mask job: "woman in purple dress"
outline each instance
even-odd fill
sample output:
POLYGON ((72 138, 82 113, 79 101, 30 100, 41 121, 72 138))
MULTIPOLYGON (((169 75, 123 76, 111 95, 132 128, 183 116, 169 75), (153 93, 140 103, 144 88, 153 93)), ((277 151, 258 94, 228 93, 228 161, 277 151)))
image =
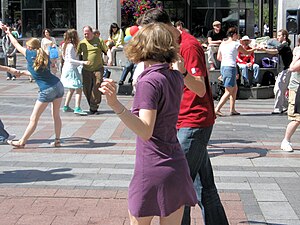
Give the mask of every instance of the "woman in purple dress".
MULTIPOLYGON (((184 205, 192 206, 196 204, 197 200, 192 181, 190 177, 187 163, 184 155, 176 136, 176 124, 178 116, 183 87, 183 78, 179 71, 170 69, 170 63, 174 62, 177 58, 178 45, 166 26, 162 24, 149 24, 141 29, 132 39, 125 48, 125 53, 129 60, 135 63, 144 62, 145 66, 145 70, 140 76, 137 84, 137 88, 133 103, 132 112, 128 111, 118 100, 116 96, 116 86, 113 80, 108 79, 103 82, 100 89, 106 96, 108 105, 112 108, 124 123, 128 127, 137 134, 136 147, 136 156, 134 174, 130 184, 128 196, 129 214, 131 225, 150 225, 154 216, 160 216, 160 225, 180 225, 183 212, 184 205)), ((177 62, 177 66, 184 72, 184 67, 183 62, 177 62)))

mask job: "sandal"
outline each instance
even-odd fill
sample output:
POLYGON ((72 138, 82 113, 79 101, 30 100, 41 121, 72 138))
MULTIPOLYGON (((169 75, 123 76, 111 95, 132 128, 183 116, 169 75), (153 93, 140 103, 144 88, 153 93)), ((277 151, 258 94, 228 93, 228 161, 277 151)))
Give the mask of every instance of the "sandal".
POLYGON ((52 142, 49 144, 53 147, 61 147, 61 142, 59 138, 55 138, 54 142, 52 142))
POLYGON ((240 113, 236 111, 230 113, 231 116, 240 115, 240 113))
POLYGON ((219 111, 215 111, 216 116, 220 116, 221 117, 225 115, 219 111))
POLYGON ((19 149, 23 149, 25 146, 25 144, 20 144, 20 143, 19 139, 18 141, 14 140, 16 141, 12 140, 7 140, 7 143, 15 148, 19 149))

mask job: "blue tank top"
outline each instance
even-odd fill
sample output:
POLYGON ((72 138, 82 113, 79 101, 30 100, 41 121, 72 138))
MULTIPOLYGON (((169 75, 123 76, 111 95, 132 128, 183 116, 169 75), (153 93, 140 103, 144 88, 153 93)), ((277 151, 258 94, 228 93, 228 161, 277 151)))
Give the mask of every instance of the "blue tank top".
POLYGON ((27 71, 28 70, 29 71, 35 80, 40 89, 40 91, 42 91, 55 85, 60 81, 59 78, 52 74, 50 70, 50 58, 49 60, 48 67, 45 69, 40 69, 36 71, 34 70, 33 66, 37 53, 37 51, 35 50, 30 50, 26 49, 27 71))

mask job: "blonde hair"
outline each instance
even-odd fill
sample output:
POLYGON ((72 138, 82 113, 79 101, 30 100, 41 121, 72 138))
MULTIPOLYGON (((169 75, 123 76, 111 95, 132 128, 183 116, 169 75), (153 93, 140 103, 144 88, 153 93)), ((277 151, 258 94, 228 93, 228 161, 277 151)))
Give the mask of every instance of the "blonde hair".
POLYGON ((73 44, 73 45, 75 49, 76 50, 77 50, 78 42, 79 44, 79 39, 77 31, 74 29, 71 29, 67 30, 65 34, 66 34, 65 41, 63 48, 63 55, 65 55, 65 51, 67 47, 68 42, 69 43, 73 44))
POLYGON ((49 57, 46 53, 41 47, 41 43, 40 43, 39 39, 35 38, 31 38, 26 42, 26 46, 30 47, 32 50, 36 50, 37 51, 37 55, 34 62, 33 67, 35 71, 41 69, 43 70, 48 68, 49 58, 49 57))
POLYGON ((161 23, 152 23, 144 26, 141 30, 137 32, 124 48, 127 58, 134 63, 137 63, 143 61, 151 60, 157 62, 165 62, 169 63, 173 62, 177 59, 178 45, 172 34, 168 29, 166 24, 161 23))

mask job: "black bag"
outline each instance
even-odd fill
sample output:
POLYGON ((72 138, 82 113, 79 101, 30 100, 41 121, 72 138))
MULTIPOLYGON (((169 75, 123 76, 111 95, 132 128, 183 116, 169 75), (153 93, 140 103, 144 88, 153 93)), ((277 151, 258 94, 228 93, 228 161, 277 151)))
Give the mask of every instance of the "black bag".
POLYGON ((217 81, 219 82, 211 82, 211 87, 212 95, 213 99, 219 101, 224 93, 225 93, 225 88, 222 81, 217 81))
POLYGON ((274 85, 275 83, 275 77, 274 73, 273 73, 270 71, 266 71, 263 75, 263 76, 262 80, 261 85, 264 86, 274 85))

